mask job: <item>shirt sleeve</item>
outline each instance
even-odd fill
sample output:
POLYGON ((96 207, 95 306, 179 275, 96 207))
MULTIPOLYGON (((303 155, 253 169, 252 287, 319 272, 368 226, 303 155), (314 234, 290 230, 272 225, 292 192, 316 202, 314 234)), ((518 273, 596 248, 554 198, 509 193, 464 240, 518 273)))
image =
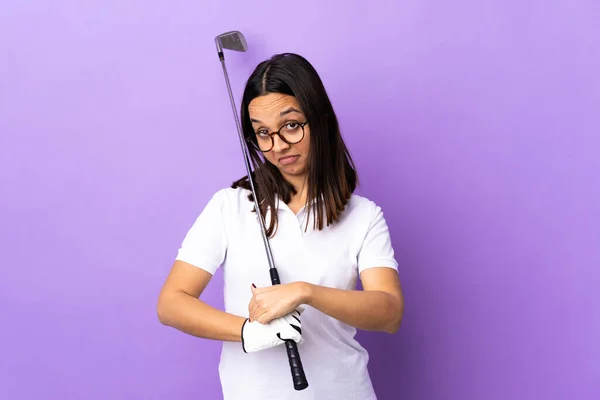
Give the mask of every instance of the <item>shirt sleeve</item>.
POLYGON ((226 230, 223 217, 224 199, 224 192, 221 190, 212 197, 188 231, 182 242, 175 259, 185 262, 202 269, 214 275, 215 271, 224 263, 227 247, 227 239, 226 230))
POLYGON ((371 217, 369 227, 358 255, 358 271, 360 273, 366 269, 376 267, 387 267, 398 270, 398 264, 395 258, 394 250, 391 241, 389 230, 381 208, 373 203, 371 203, 373 207, 371 209, 371 217))

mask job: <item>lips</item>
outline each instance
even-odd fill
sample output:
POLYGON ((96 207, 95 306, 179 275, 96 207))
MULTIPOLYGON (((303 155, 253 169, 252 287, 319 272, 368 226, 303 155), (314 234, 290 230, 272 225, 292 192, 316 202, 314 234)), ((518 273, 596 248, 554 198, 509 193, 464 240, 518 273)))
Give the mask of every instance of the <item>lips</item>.
POLYGON ((278 160, 280 164, 287 165, 292 163, 296 161, 299 157, 299 155, 294 155, 296 156, 287 156, 279 158, 279 160, 278 160))

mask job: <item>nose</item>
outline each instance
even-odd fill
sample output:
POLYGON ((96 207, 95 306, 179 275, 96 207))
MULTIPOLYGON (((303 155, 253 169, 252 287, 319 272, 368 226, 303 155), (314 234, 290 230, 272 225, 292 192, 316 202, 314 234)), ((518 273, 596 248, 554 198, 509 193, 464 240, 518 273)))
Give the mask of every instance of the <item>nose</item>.
POLYGON ((276 152, 280 152, 284 150, 289 148, 290 147, 289 143, 284 142, 277 134, 273 136, 273 142, 274 140, 272 151, 276 152))

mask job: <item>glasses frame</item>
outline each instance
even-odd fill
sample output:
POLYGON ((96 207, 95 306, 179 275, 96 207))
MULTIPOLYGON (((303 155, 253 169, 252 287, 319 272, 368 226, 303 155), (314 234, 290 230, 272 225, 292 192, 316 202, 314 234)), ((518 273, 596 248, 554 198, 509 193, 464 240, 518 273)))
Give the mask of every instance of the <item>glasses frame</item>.
POLYGON ((282 141, 286 143, 291 145, 299 143, 304 139, 305 135, 305 131, 304 127, 308 124, 308 121, 301 123, 298 122, 302 130, 302 137, 298 141, 292 142, 288 141, 284 136, 279 133, 284 127, 292 122, 292 120, 282 125, 277 131, 271 132, 267 132, 271 140, 271 145, 268 150, 263 150, 259 148, 257 139, 256 137, 257 133, 254 133, 245 140, 254 147, 258 151, 265 153, 271 151, 274 146, 274 136, 278 135, 282 141), (251 138, 255 137, 256 141, 251 138))

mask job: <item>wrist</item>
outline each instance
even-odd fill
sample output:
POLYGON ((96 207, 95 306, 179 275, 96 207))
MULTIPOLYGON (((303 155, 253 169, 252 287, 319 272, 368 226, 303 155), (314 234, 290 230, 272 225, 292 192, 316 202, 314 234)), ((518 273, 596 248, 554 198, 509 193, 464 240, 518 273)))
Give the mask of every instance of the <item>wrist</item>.
POLYGON ((307 282, 300 282, 299 293, 300 306, 302 304, 311 305, 312 300, 314 295, 314 285, 311 284, 307 282))

